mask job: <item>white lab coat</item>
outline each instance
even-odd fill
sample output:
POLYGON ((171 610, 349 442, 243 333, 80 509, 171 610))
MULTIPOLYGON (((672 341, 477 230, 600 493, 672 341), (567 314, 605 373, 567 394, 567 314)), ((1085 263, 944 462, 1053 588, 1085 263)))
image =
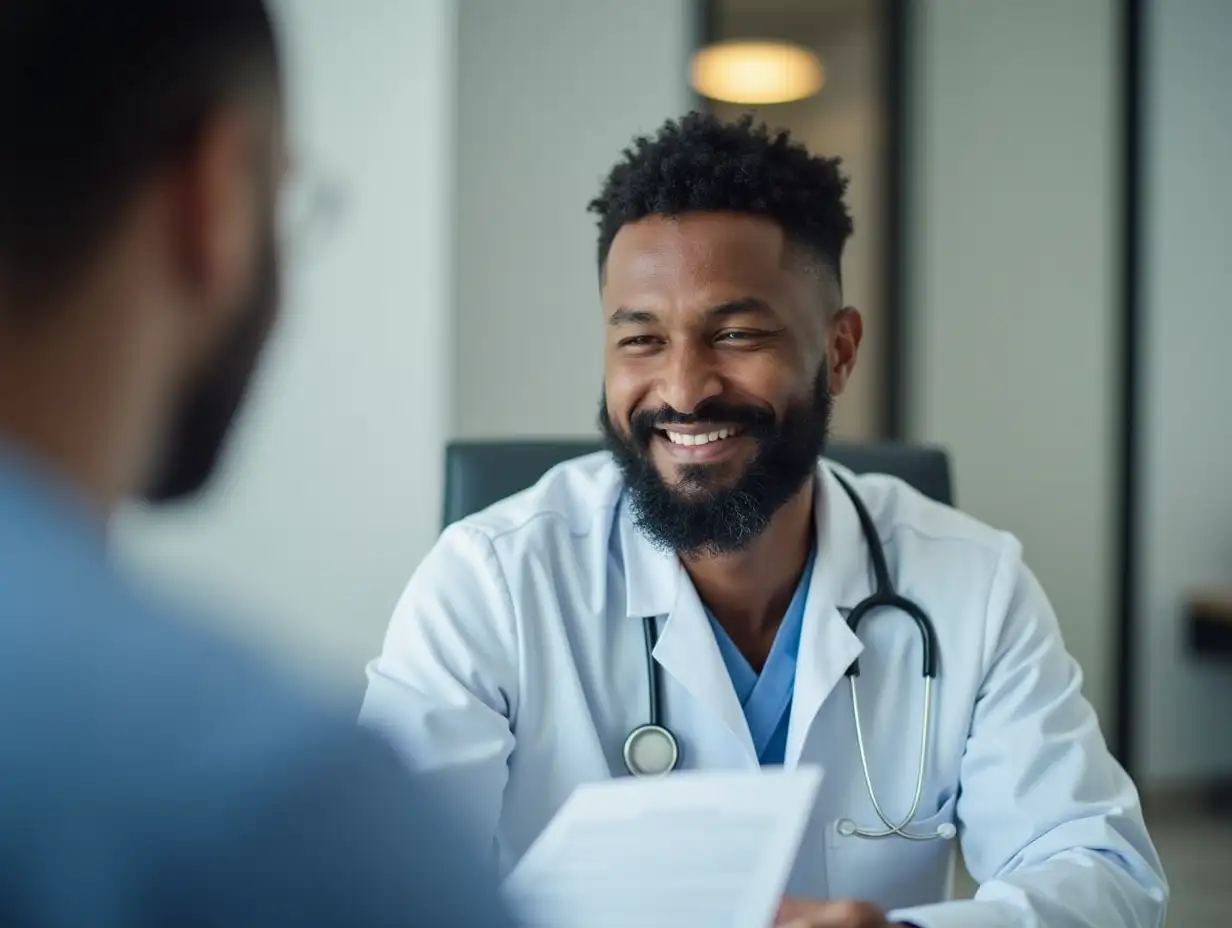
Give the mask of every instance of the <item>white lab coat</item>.
MULTIPOLYGON (((843 614, 872 590, 869 559, 854 507, 824 461, 815 502, 818 557, 808 592, 786 750, 786 765, 817 764, 824 772, 819 800, 788 887, 792 894, 866 899, 923 928, 1162 926, 1168 887, 1144 825, 1135 787, 1106 749, 1094 712, 1081 693, 1081 671, 1064 649, 1054 612, 1012 537, 922 496, 899 479, 846 473, 874 518, 898 591, 920 603, 936 624, 940 660, 924 789, 913 831, 931 831, 945 821, 956 825, 967 868, 982 885, 975 901, 947 901, 955 841, 843 836, 835 824, 847 816, 866 828, 880 827, 861 773, 845 669, 860 655, 859 699, 873 784, 888 816, 900 817, 911 804, 918 760, 922 691, 920 641, 913 621, 899 613, 873 613, 855 637, 843 614)), ((413 576, 392 618, 382 652, 371 664, 362 721, 389 734, 419 769, 434 770, 460 794, 483 843, 495 842, 504 868, 516 862, 576 785, 625 774, 621 748, 628 732, 648 719, 642 616, 666 616, 653 657, 663 667, 663 719, 681 742, 682 768, 757 769, 758 763, 749 731, 700 599, 678 559, 655 548, 631 521, 618 467, 602 452, 558 466, 532 488, 448 528, 413 576)))

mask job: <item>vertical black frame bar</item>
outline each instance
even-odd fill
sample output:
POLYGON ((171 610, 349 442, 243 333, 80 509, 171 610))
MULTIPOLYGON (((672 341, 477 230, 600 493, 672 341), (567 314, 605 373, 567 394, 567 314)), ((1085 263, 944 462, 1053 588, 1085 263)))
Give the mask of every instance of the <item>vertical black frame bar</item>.
POLYGON ((718 33, 720 12, 719 7, 719 0, 699 0, 696 4, 696 24, 695 28, 696 42, 698 49, 716 40, 718 33))
POLYGON ((883 360, 882 434, 887 441, 900 441, 908 438, 907 393, 909 386, 909 362, 907 312, 908 301, 909 199, 911 193, 909 180, 910 96, 912 0, 883 0, 882 74, 881 85, 885 123, 885 143, 882 157, 883 195, 882 214, 884 241, 882 260, 884 271, 883 318, 886 329, 883 360))
POLYGON ((1120 48, 1121 212, 1119 252, 1120 348, 1120 412, 1117 547, 1117 621, 1115 679, 1115 721, 1111 749, 1132 775, 1137 763, 1135 738, 1136 720, 1134 689, 1138 628, 1135 583, 1138 570, 1140 468, 1138 425, 1141 404, 1139 391, 1142 258, 1143 134, 1144 8, 1148 0, 1120 0, 1120 48))
MULTIPOLYGON (((689 51, 696 51, 716 40, 718 35, 720 15, 719 4, 720 0, 694 0, 693 48, 689 51)), ((707 106, 706 100, 698 93, 690 89, 691 108, 698 111, 705 111, 707 106)))

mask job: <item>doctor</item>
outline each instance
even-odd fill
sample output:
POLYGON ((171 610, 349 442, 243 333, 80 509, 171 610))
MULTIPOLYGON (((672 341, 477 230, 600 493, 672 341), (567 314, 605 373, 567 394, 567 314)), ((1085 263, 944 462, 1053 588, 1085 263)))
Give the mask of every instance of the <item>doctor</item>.
POLYGON ((590 207, 598 216, 605 374, 600 420, 612 451, 561 465, 530 489, 448 529, 412 577, 391 621, 382 654, 371 663, 363 717, 464 793, 479 836, 507 868, 517 860, 575 787, 587 781, 674 769, 813 764, 825 768, 822 790, 780 915, 784 924, 849 926, 1143 928, 1163 925, 1167 888, 1131 782, 1109 754, 1048 600, 1012 537, 925 498, 897 479, 855 475, 821 459, 832 403, 853 375, 864 328, 859 314, 842 303, 839 267, 851 226, 838 165, 747 121, 728 125, 695 113, 635 142, 590 207), (974 901, 946 901, 957 842, 980 888, 974 901), (898 604, 869 611, 860 605, 876 592, 898 604))

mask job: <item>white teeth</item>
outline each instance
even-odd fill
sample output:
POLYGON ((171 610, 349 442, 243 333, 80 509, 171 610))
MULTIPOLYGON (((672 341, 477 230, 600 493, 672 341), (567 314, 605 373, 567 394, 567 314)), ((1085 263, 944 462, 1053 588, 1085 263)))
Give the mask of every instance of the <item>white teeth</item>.
POLYGON ((680 433, 667 430, 666 434, 671 442, 684 446, 694 446, 703 445, 730 437, 736 434, 736 430, 732 428, 723 428, 709 433, 695 434, 680 433))

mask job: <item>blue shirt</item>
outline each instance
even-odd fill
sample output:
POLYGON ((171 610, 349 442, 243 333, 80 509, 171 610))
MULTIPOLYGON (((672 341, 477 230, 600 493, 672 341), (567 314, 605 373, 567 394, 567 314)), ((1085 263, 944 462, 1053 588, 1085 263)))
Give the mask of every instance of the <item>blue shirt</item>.
POLYGON ((712 614, 707 610, 718 645, 738 698, 741 703, 761 765, 782 765, 784 761, 796 666, 807 596, 816 554, 815 545, 810 551, 796 589, 777 632, 769 655, 759 676, 712 614))
POLYGON ((438 810, 440 800, 411 778, 386 746, 342 716, 334 716, 247 658, 203 633, 178 610, 139 594, 107 560, 102 522, 73 491, 0 441, 0 924, 29 926, 278 925, 509 925, 491 884, 456 846, 454 822, 438 810))

